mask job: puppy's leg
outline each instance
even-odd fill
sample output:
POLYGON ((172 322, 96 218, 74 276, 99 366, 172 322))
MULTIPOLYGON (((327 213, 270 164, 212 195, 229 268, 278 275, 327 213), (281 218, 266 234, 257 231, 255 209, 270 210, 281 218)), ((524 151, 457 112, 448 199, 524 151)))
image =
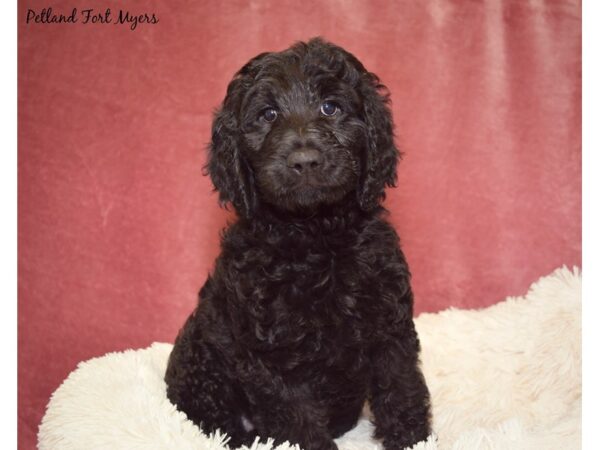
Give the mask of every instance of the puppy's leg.
POLYGON ((335 371, 330 378, 325 379, 323 385, 328 387, 326 391, 321 390, 320 398, 326 406, 328 414, 328 429, 334 440, 355 427, 358 422, 367 398, 368 388, 366 375, 368 374, 364 372, 347 377, 345 372, 335 371))
POLYGON ((264 367, 259 367, 255 365, 249 373, 253 378, 252 387, 246 391, 251 405, 252 415, 251 419, 257 429, 258 434, 263 438, 275 438, 275 446, 287 441, 293 444, 299 444, 303 450, 338 450, 328 429, 328 420, 327 413, 324 407, 316 402, 309 387, 305 385, 298 385, 287 383, 278 375, 268 374, 264 367))
POLYGON ((355 427, 359 419, 366 399, 362 397, 352 402, 340 402, 335 405, 335 409, 332 411, 328 427, 329 430, 334 439, 339 437, 355 427))
POLYGON ((191 340, 184 329, 182 333, 178 338, 170 356, 165 378, 167 385, 167 396, 172 403, 207 434, 219 430, 227 434, 232 439, 228 442, 231 448, 236 448, 244 444, 251 445, 256 435, 251 424, 248 420, 245 412, 247 403, 239 388, 218 354, 209 344, 191 340))
POLYGON ((312 405, 304 399, 299 399, 292 404, 284 405, 280 403, 279 407, 273 408, 257 420, 259 424, 258 432, 261 436, 274 438, 274 445, 279 445, 287 440, 292 444, 299 444, 303 450, 339 450, 324 424, 325 420, 320 410, 312 405))
POLYGON ((413 336, 407 339, 406 336, 392 340, 375 349, 373 360, 373 373, 371 385, 370 400, 371 409, 374 415, 375 437, 382 440, 385 450, 401 450, 427 438, 430 433, 430 406, 429 393, 423 376, 418 364, 418 349, 419 345, 413 327, 410 331, 413 336))

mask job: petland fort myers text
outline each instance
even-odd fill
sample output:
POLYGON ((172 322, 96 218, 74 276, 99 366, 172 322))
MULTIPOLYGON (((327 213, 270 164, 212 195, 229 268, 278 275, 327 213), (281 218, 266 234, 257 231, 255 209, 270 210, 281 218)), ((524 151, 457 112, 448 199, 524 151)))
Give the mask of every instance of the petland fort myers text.
POLYGON ((134 14, 127 10, 119 9, 117 13, 109 8, 103 9, 96 9, 92 8, 79 10, 74 7, 69 13, 55 12, 51 6, 38 11, 32 9, 28 9, 26 19, 26 24, 74 24, 127 25, 132 32, 142 24, 147 24, 152 25, 157 24, 159 20, 155 13, 149 12, 144 12, 140 14, 134 14))

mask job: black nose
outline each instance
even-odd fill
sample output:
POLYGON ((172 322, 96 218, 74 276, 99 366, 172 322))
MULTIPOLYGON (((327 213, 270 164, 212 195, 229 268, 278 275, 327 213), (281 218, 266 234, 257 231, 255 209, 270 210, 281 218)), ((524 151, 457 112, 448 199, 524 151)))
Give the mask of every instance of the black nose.
POLYGON ((315 149, 302 148, 294 151, 287 157, 287 166, 292 169, 300 173, 315 169, 321 165, 323 158, 321 152, 315 149))

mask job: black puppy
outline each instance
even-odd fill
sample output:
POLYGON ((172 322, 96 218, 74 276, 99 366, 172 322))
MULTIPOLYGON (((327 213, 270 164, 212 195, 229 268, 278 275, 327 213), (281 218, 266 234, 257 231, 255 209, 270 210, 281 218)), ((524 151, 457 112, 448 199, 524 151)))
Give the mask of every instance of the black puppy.
POLYGON ((166 374, 168 398, 207 433, 219 429, 231 437, 230 446, 250 445, 256 436, 299 444, 305 450, 337 449, 333 440, 355 426, 367 398, 373 411, 376 434, 387 450, 402 449, 426 438, 430 432, 429 393, 419 367, 419 342, 412 319, 413 305, 409 271, 395 231, 382 217, 386 211, 380 206, 385 187, 395 185, 398 153, 393 141, 393 126, 385 87, 350 53, 318 38, 277 53, 264 53, 250 60, 230 82, 222 108, 215 115, 207 169, 223 203, 231 202, 240 218, 222 233, 222 250, 213 272, 200 292, 200 303, 177 337, 166 374))

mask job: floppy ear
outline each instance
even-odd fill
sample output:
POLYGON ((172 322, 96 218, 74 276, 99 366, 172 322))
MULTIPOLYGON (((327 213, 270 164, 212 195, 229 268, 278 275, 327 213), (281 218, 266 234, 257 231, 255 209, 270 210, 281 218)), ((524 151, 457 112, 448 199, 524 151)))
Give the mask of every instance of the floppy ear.
POLYGON ((393 122, 389 106, 389 94, 386 87, 380 83, 377 76, 366 71, 362 73, 360 90, 363 98, 363 118, 367 127, 367 146, 364 161, 363 171, 358 191, 358 200, 362 209, 367 211, 376 207, 385 197, 385 186, 395 186, 397 177, 396 168, 400 153, 394 143, 393 122))
POLYGON ((215 190, 219 192, 219 201, 221 205, 231 203, 240 216, 250 217, 255 208, 256 196, 252 173, 241 152, 242 139, 241 139, 238 121, 226 100, 223 106, 215 115, 212 130, 212 140, 209 146, 209 158, 206 169, 212 180, 215 190))
POLYGON ((257 195, 254 183, 254 176, 251 168, 243 154, 244 141, 239 120, 241 104, 245 93, 252 83, 260 60, 266 54, 261 54, 249 61, 236 75, 227 88, 227 95, 220 109, 216 111, 213 122, 212 131, 212 138, 209 148, 209 157, 205 170, 210 176, 216 191, 219 191, 219 202, 223 205, 231 203, 240 216, 251 217, 256 208, 257 200, 257 195))

